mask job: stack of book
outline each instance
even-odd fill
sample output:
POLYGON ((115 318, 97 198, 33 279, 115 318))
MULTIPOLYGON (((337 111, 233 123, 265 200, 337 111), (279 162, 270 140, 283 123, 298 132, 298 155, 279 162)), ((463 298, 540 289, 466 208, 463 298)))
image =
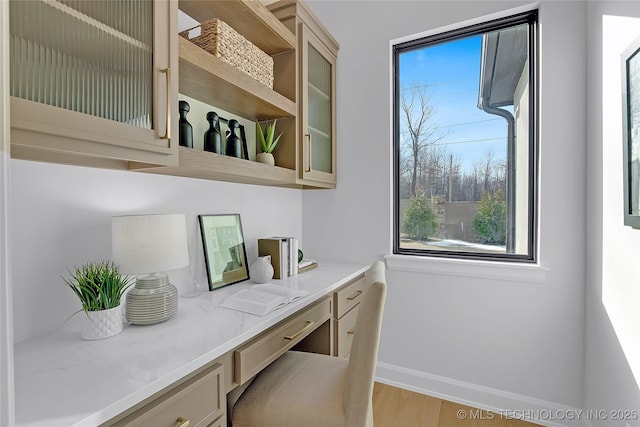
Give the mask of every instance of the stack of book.
POLYGON ((299 262, 298 272, 301 273, 311 270, 317 267, 317 263, 315 260, 311 259, 303 259, 303 260, 299 262))
POLYGON ((271 255, 271 262, 274 269, 274 279, 281 279, 298 274, 298 239, 291 237, 273 237, 258 239, 258 257, 271 255))

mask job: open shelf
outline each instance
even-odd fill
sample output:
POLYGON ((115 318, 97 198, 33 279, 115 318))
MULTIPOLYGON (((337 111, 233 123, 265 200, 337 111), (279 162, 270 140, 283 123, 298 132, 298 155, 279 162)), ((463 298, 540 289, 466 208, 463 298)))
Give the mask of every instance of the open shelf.
POLYGON ((141 165, 131 164, 131 167, 141 172, 188 177, 194 178, 269 186, 277 186, 293 188, 302 188, 302 186, 296 183, 296 175, 294 170, 276 166, 272 166, 256 162, 179 146, 179 165, 175 167, 145 167, 148 165, 141 165))
MULTIPOLYGON (((270 119, 295 117, 298 111, 296 102, 257 81, 248 75, 182 37, 178 37, 179 57, 179 92, 182 94, 243 118, 254 121, 270 119)), ((179 0, 179 9, 201 23, 215 17, 225 22, 248 40, 269 55, 273 55, 296 50, 297 37, 258 0, 179 0)), ((275 167, 251 161, 180 147, 179 152, 179 165, 175 167, 148 167, 133 164, 129 166, 144 172, 250 184, 296 188, 305 187, 299 182, 295 169, 287 167, 275 167)))
POLYGON ((294 49, 296 45, 295 35, 263 5, 259 2, 254 0, 214 0, 179 0, 179 9, 201 23, 214 17, 223 20, 255 45, 270 55, 294 49))
POLYGON ((179 92, 183 94, 242 117, 252 120, 270 118, 293 117, 296 113, 296 103, 259 82, 251 77, 183 38, 179 36, 179 92))

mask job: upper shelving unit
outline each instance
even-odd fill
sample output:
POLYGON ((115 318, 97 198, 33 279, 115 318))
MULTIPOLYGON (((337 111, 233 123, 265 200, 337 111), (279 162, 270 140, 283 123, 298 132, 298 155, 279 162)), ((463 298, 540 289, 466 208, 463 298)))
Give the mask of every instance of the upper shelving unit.
POLYGON ((296 48, 296 36, 290 31, 264 6, 260 2, 253 0, 179 0, 179 9, 199 22, 203 22, 213 18, 218 18, 228 23, 238 32, 269 55, 279 53, 296 48))
MULTIPOLYGON (((179 93, 190 97, 240 117, 253 121, 257 120, 295 117, 298 111, 296 101, 263 84, 236 68, 182 37, 178 37, 179 93)), ((200 23, 216 17, 225 22, 244 37, 269 55, 295 51, 297 43, 296 36, 258 0, 180 0, 178 5, 180 10, 200 23)), ((294 188, 304 188, 297 181, 296 171, 287 167, 274 167, 251 161, 180 147, 179 152, 179 165, 172 167, 151 167, 141 164, 131 163, 130 167, 144 172, 243 183, 294 188)))

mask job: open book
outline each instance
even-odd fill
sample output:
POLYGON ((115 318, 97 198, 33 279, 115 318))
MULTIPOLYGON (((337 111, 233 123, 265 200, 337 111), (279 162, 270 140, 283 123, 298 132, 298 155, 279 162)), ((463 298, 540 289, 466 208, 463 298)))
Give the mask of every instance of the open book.
POLYGON ((227 298, 220 306, 257 315, 264 315, 309 294, 306 290, 293 289, 270 283, 265 284, 256 285, 248 289, 244 289, 227 298))

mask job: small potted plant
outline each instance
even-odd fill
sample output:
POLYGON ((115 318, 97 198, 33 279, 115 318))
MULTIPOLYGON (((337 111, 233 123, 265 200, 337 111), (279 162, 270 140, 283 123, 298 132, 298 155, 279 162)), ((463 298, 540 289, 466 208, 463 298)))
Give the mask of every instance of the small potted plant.
POLYGON ((277 119, 270 123, 267 122, 264 132, 260 123, 256 122, 256 132, 258 141, 260 146, 261 152, 256 154, 256 160, 259 162, 271 165, 275 165, 275 161, 272 153, 282 136, 282 132, 275 138, 275 130, 277 119))
POLYGON ((81 332, 81 338, 88 340, 94 340, 106 338, 120 333, 123 329, 121 300, 124 293, 132 283, 132 278, 120 275, 116 266, 111 260, 94 263, 88 263, 76 268, 69 279, 62 277, 65 282, 79 299, 88 319, 81 332))

